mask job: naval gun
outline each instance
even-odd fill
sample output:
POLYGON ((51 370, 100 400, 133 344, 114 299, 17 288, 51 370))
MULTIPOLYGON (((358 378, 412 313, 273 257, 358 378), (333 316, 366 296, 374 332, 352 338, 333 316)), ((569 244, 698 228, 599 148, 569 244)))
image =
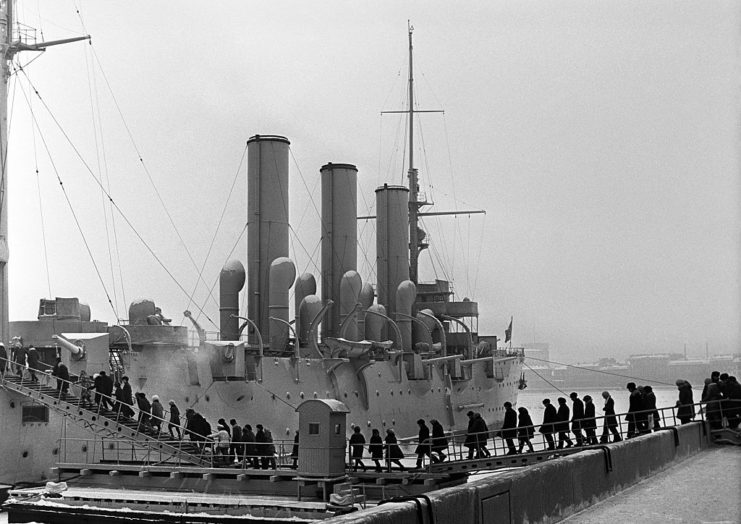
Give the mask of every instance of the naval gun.
POLYGON ((80 346, 66 339, 59 335, 54 334, 51 338, 60 346, 68 350, 71 356, 75 361, 79 361, 85 359, 86 356, 85 345, 83 341, 76 341, 80 343, 80 346))

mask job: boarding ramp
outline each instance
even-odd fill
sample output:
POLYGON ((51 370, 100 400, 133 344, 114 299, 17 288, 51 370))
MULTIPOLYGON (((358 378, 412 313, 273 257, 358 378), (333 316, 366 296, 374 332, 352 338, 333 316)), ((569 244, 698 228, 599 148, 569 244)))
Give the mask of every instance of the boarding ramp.
MULTIPOLYGON (((124 416, 125 406, 113 398, 100 394, 114 410, 103 407, 103 401, 97 404, 86 399, 87 395, 87 385, 56 378, 59 388, 49 386, 50 375, 40 370, 34 370, 37 380, 33 380, 31 375, 24 371, 19 375, 12 374, 9 369, 0 379, 0 386, 48 408, 65 417, 77 425, 88 430, 101 437, 108 437, 128 441, 135 445, 145 459, 178 464, 189 464, 208 466, 212 463, 202 453, 199 447, 188 441, 173 440, 166 434, 153 431, 150 425, 144 425, 138 420, 124 416), (67 387, 67 391, 60 385, 64 383, 67 387)), ((160 420, 161 426, 167 428, 167 420, 160 420)))

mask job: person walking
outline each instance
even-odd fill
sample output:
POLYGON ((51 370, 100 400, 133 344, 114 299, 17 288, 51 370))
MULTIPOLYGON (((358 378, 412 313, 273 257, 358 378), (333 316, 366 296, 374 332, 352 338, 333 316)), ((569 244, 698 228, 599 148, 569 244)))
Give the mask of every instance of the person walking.
POLYGON ((178 440, 182 440, 182 436, 180 428, 180 413, 178 408, 174 400, 169 400, 169 407, 170 413, 168 427, 168 431, 170 435, 178 440), (177 433, 177 437, 176 437, 175 432, 177 433))
POLYGON ((652 388, 650 385, 645 385, 643 393, 644 405, 644 409, 647 410, 647 415, 653 419, 652 427, 655 432, 661 429, 661 417, 656 405, 657 400, 652 388))
POLYGON ((153 395, 151 404, 152 424, 154 435, 157 436, 160 434, 164 416, 164 409, 161 403, 160 403, 158 395, 153 395))
POLYGON ((575 446, 584 446, 584 438, 581 431, 582 427, 582 421, 584 417, 584 404, 582 400, 578 398, 577 392, 573 392, 569 395, 572 401, 572 416, 571 420, 572 424, 572 432, 575 436, 575 446))
POLYGON ((130 385, 128 376, 123 376, 121 380, 122 401, 129 407, 123 409, 121 413, 130 418, 134 416, 134 412, 131 408, 134 404, 131 385, 130 385))
POLYGON ((244 444, 244 456, 247 464, 256 469, 260 467, 259 459, 257 455, 256 443, 256 436, 250 424, 245 424, 242 433, 242 437, 244 444))
POLYGON ((584 404, 584 417, 582 421, 582 427, 585 431, 586 435, 585 443, 588 445, 594 445, 598 444, 596 433, 596 409, 591 396, 586 394, 583 398, 584 404))
POLYGON ((148 432, 152 430, 152 427, 150 419, 151 415, 151 405, 144 392, 138 392, 135 394, 137 401, 137 406, 139 410, 138 423, 138 431, 143 432, 148 432))
POLYGON ((432 445, 432 453, 437 455, 437 461, 442 462, 446 459, 446 455, 444 452, 448 447, 448 442, 443 428, 439 421, 433 419, 429 422, 431 423, 432 445))
POLYGON ((422 469, 425 455, 432 460, 431 453, 431 440, 429 427, 425 423, 424 419, 418 419, 417 423, 419 427, 418 438, 418 444, 415 450, 417 456, 416 467, 418 469, 422 469))
POLYGON ((472 460, 476 451, 477 453, 478 447, 478 439, 476 433, 476 422, 473 411, 468 411, 467 414, 468 420, 469 418, 464 445, 464 446, 468 448, 468 455, 467 459, 472 460))
POLYGON ((626 386, 626 388, 629 392, 629 407, 626 419, 628 423, 627 436, 628 439, 638 436, 640 434, 643 405, 641 394, 634 382, 629 382, 626 386))
POLYGON ((292 447, 291 456, 292 461, 291 468, 294 469, 298 469, 299 447, 299 430, 295 430, 294 442, 292 447))
POLYGON ((553 435, 556 431, 556 425, 558 422, 558 415, 555 407, 551 403, 550 399, 546 398, 542 402, 544 409, 543 421, 539 431, 543 434, 546 441, 548 450, 556 450, 553 435))
POLYGON ((228 458, 230 445, 230 436, 226 426, 222 424, 219 424, 216 432, 215 432, 207 436, 213 440, 214 446, 213 452, 214 464, 221 462, 228 462, 228 458))
POLYGON ((371 459, 374 461, 376 473, 382 471, 381 461, 384 457, 384 443, 378 429, 372 429, 372 434, 370 438, 369 451, 371 455, 371 459))
POLYGON ((364 471, 368 470, 367 469, 362 460, 364 448, 366 442, 364 437, 361 432, 361 428, 358 426, 353 427, 353 433, 349 440, 351 458, 353 466, 353 471, 357 471, 359 466, 364 471))
POLYGON ((237 423, 234 418, 230 419, 231 431, 231 437, 230 456, 234 458, 234 462, 237 463, 241 461, 242 459, 244 445, 242 441, 242 428, 237 423))
POLYGON ((505 441, 508 449, 507 455, 512 455, 518 453, 514 443, 514 439, 518 437, 517 430, 517 412, 512 407, 512 405, 509 401, 504 403, 505 412, 503 425, 497 435, 505 441))
POLYGON ((65 400, 69 389, 70 381, 69 371, 66 365, 58 357, 54 372, 52 374, 56 376, 57 384, 56 384, 59 397, 63 400, 65 400))
POLYGON ((477 439, 477 458, 483 458, 488 457, 491 455, 487 447, 487 443, 489 436, 488 426, 480 413, 476 412, 474 415, 475 425, 475 432, 477 439))
POLYGON ((114 383, 111 377, 109 377, 105 371, 100 371, 100 394, 101 392, 100 401, 101 408, 105 408, 110 410, 114 409, 112 401, 113 397, 113 389, 114 383))
POLYGON ((34 347, 29 347, 26 357, 29 374, 32 382, 39 382, 36 372, 39 366, 39 355, 38 350, 34 347))
POLYGON ((392 467, 392 463, 397 464, 400 470, 404 472, 405 468, 400 459, 402 459, 404 455, 399 446, 397 438, 393 430, 390 427, 386 432, 385 444, 386 450, 386 457, 387 471, 391 472, 392 467))
POLYGON ((622 439, 618 430, 618 421, 615 414, 614 401, 608 391, 603 391, 602 396, 605 401, 603 409, 604 413, 603 426, 602 434, 600 440, 601 443, 609 443, 609 436, 611 432, 613 435, 613 442, 620 442, 622 439))
POLYGON ((678 399, 676 403, 677 411, 677 416, 680 420, 681 424, 687 424, 693 420, 695 416, 695 412, 693 396, 691 384, 686 380, 682 379, 678 379, 675 381, 678 391, 678 399))
POLYGON ((569 422, 570 410, 566 403, 566 399, 563 397, 558 397, 559 406, 557 411, 558 421, 556 425, 556 429, 558 432, 558 449, 568 448, 572 447, 573 444, 568 435, 569 429, 569 422))
POLYGON ((4 378, 7 367, 8 359, 8 354, 4 344, 0 342, 0 378, 4 378))
POLYGON ((517 411, 519 412, 517 434, 519 442, 519 448, 518 453, 522 453, 525 446, 527 445, 529 453, 534 451, 531 441, 534 435, 534 428, 532 420, 527 409, 523 407, 519 407, 517 411))

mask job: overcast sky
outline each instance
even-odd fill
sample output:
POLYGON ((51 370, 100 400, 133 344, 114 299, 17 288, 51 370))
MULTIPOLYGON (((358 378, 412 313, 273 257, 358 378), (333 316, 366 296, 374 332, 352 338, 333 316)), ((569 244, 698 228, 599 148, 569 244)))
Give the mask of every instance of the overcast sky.
MULTIPOLYGON (((414 25, 416 89, 419 109, 445 109, 445 114, 423 114, 414 157, 435 210, 486 209, 488 213, 425 222, 433 248, 422 258, 422 280, 455 277, 457 296, 480 301, 480 333, 501 335, 513 315, 515 343, 549 342, 555 360, 572 361, 645 352, 682 352, 686 343, 690 355, 740 351, 739 259, 740 255, 739 82, 741 9, 738 2, 590 1, 366 1, 219 1, 36 1, 18 5, 20 20, 50 40, 90 33, 93 44, 77 43, 19 55, 25 70, 11 77, 10 184, 11 320, 35 318, 39 297, 77 296, 91 305, 95 319, 127 318, 127 302, 150 296, 179 324, 184 309, 201 307, 216 322, 219 311, 196 276, 207 255, 204 277, 210 288, 231 251, 246 264, 246 233, 238 244, 246 219, 244 144, 253 134, 280 134, 291 140, 292 248, 299 272, 319 272, 318 169, 327 162, 355 164, 359 170, 359 213, 373 213, 374 189, 384 182, 404 184, 404 121, 379 112, 403 108, 407 69, 407 19, 414 25), (93 175, 107 188, 120 210, 111 215, 93 175), (72 214, 73 210, 93 254, 93 265, 72 214), (225 205, 228 214, 216 232, 225 205)), ((358 267, 364 279, 375 282, 372 224, 363 224, 358 267)), ((216 329, 204 316, 204 328, 216 329)))

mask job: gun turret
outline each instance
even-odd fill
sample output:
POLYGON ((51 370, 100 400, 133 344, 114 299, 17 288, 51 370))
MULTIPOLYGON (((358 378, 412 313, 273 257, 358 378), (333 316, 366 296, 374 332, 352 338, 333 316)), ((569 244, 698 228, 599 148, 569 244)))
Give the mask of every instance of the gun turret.
POLYGON ((84 344, 80 345, 79 346, 56 334, 51 336, 60 346, 66 349, 70 352, 72 357, 76 360, 81 360, 85 358, 85 349, 84 344))

